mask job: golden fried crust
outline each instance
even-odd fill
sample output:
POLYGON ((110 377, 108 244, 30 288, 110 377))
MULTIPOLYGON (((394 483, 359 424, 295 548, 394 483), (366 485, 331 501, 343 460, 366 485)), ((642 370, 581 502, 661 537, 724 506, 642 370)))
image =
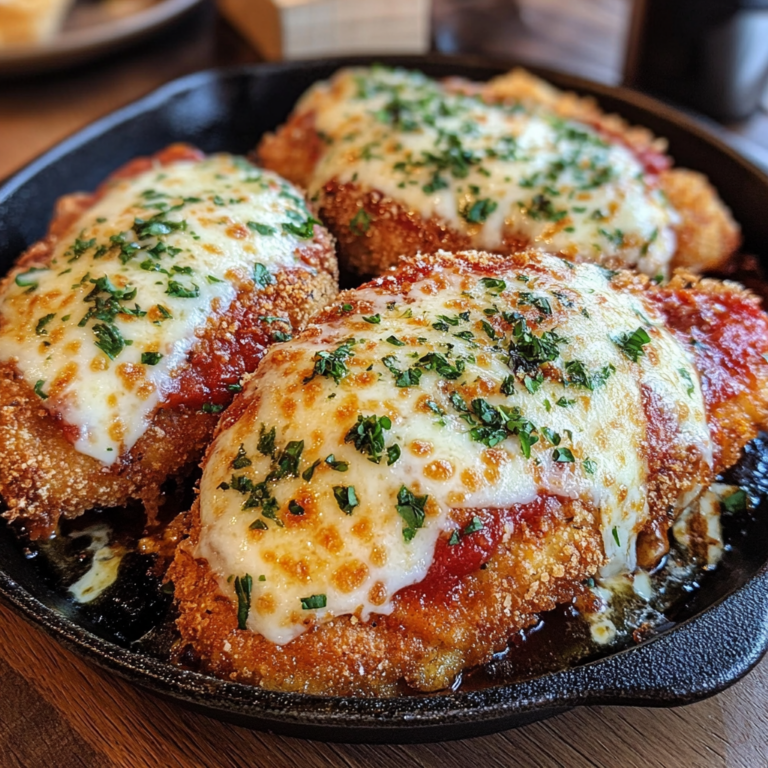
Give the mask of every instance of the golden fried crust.
POLYGON ((682 220, 675 227, 678 240, 677 249, 672 262, 673 267, 680 267, 698 271, 713 270, 721 267, 740 245, 740 230, 729 210, 718 197, 716 192, 704 175, 686 169, 674 168, 660 174, 660 185, 682 220))
MULTIPOLYGON (((461 671, 483 663, 506 645, 510 636, 535 622, 537 613, 582 595, 582 580, 594 575, 604 560, 600 525, 594 510, 580 502, 560 500, 538 519, 527 519, 510 510, 451 510, 450 516, 459 528, 477 514, 487 530, 501 518, 504 533, 485 567, 459 577, 442 579, 431 571, 423 582, 402 590, 393 598, 394 610, 389 616, 372 616, 366 623, 350 615, 313 628, 281 647, 257 634, 237 628, 236 604, 222 594, 206 560, 194 558, 200 525, 198 503, 190 512, 190 537, 180 544, 167 578, 173 581, 180 614, 177 623, 181 638, 175 650, 176 659, 221 677, 279 690, 346 695, 385 695, 395 693, 402 682, 425 692, 450 686, 461 671)), ((703 340, 694 350, 715 448, 715 471, 693 445, 689 448, 670 438, 679 421, 648 390, 643 405, 647 419, 648 497, 654 511, 638 539, 638 558, 651 567, 665 550, 670 519, 667 514, 685 488, 711 483, 715 474, 736 461, 744 445, 768 422, 768 368, 761 356, 768 351, 768 320, 753 295, 736 284, 701 279, 679 271, 668 286, 658 287, 644 276, 625 271, 612 278, 620 289, 648 296, 666 317, 671 331, 686 345, 693 335, 703 340)), ((454 255, 437 254, 407 261, 379 282, 401 288, 430 271, 450 268, 454 255)), ((492 269, 502 257, 471 252, 460 255, 463 269, 492 269)), ((223 418, 218 429, 227 429, 241 414, 246 400, 241 396, 223 418)), ((514 253, 505 268, 522 267, 537 255, 514 253)), ((314 319, 318 323, 334 321, 338 309, 334 304, 314 319)), ((345 292, 338 301, 353 300, 355 292, 345 292)))
MULTIPOLYGON (((652 176, 657 176, 659 184, 680 216, 680 220, 674 227, 678 242, 671 267, 683 267, 700 271, 721 267, 741 244, 740 229, 729 210, 703 175, 685 169, 671 168, 672 160, 665 153, 667 140, 655 137, 648 129, 630 125, 620 117, 603 113, 594 99, 559 90, 520 68, 482 85, 457 78, 444 81, 449 90, 479 94, 488 101, 525 102, 546 107, 562 117, 583 122, 594 127, 607 138, 629 147, 652 176)), ((353 184, 342 185, 332 181, 322 190, 319 201, 320 216, 339 241, 339 254, 345 267, 362 276, 378 275, 397 263, 401 256, 427 253, 438 248, 456 251, 469 246, 469 239, 438 218, 425 219, 376 191, 353 184), (372 215, 366 233, 352 232, 350 223, 361 208, 372 215)), ((256 151, 259 163, 302 187, 309 187, 314 167, 323 153, 324 143, 314 128, 315 116, 312 111, 293 113, 277 132, 263 137, 256 151)), ((505 254, 526 248, 529 243, 507 233, 497 251, 505 254)), ((566 257, 578 260, 575 253, 562 253, 566 257)))
MULTIPOLYGON (((71 519, 91 508, 121 506, 136 498, 144 503, 150 517, 156 509, 162 483, 170 477, 186 474, 199 459, 219 418, 179 403, 160 407, 145 433, 127 455, 113 467, 106 467, 96 460, 78 452, 66 438, 63 429, 11 363, 3 363, 0 368, 0 493, 8 508, 3 516, 12 521, 21 518, 33 539, 51 535, 60 515, 71 519)), ((337 291, 336 276, 326 271, 283 270, 275 275, 277 283, 257 292, 247 285, 239 294, 236 308, 211 317, 189 355, 189 362, 178 378, 182 388, 186 379, 195 380, 196 363, 230 355, 232 347, 242 343, 252 345, 250 362, 257 361, 267 351, 269 341, 257 316, 289 316, 295 329, 303 328, 310 316, 334 297, 337 291)), ((232 369, 232 357, 226 357, 232 369)))
POLYGON ((160 487, 166 478, 183 473, 195 462, 209 439, 217 420, 216 416, 186 409, 158 410, 151 425, 117 468, 106 468, 96 459, 77 452, 31 388, 19 375, 12 364, 4 363, 0 367, 0 490, 8 508, 4 516, 13 521, 20 520, 32 539, 48 536, 53 532, 60 516, 73 518, 92 508, 118 506, 133 498, 140 499, 151 513, 160 502, 160 487))
MULTIPOLYGON (((390 616, 374 616, 365 623, 349 615, 312 629, 282 647, 274 644, 257 634, 237 629, 236 606, 221 594, 206 561, 190 554, 198 535, 199 511, 194 505, 191 538, 180 545, 168 576, 173 582, 180 613, 177 625, 182 637, 176 649, 177 661, 194 658, 205 672, 274 690, 341 695, 384 695, 394 693, 401 680, 422 692, 448 687, 463 669, 481 664, 507 645, 509 635, 537 621, 536 614, 582 593, 581 581, 596 571, 603 559, 601 539, 593 511, 574 501, 536 526, 520 522, 508 525, 501 544, 484 569, 461 578, 445 592, 425 595, 420 585, 402 591, 394 598, 395 608, 390 616)), ((473 514, 493 514, 483 510, 456 510, 457 521, 473 514)))
MULTIPOLYGON (((206 397, 210 381, 200 382, 200 370, 221 366, 233 381, 254 369, 271 342, 271 328, 258 318, 265 316, 289 317, 293 331, 303 329, 309 318, 335 296, 338 290, 338 270, 332 237, 323 227, 316 227, 314 236, 297 253, 302 267, 281 269, 274 275, 276 282, 262 289, 248 279, 238 286, 238 295, 225 312, 213 309, 183 367, 176 374, 177 389, 161 402, 146 432, 127 454, 109 468, 76 450, 66 436, 67 425, 42 406, 30 383, 24 382, 11 360, 0 363, 0 493, 8 509, 3 516, 12 521, 20 521, 33 539, 51 535, 60 516, 72 519, 90 508, 121 506, 134 499, 143 503, 151 520, 157 509, 164 480, 188 473, 203 453, 219 418, 200 411, 202 403, 211 400, 226 406, 233 395, 206 397)), ((0 285, 0 289, 20 271, 48 265, 59 238, 67 234, 72 224, 108 187, 109 182, 93 195, 77 194, 61 197, 46 237, 29 247, 0 285)), ((187 156, 191 149, 179 144, 160 153, 161 160, 187 156)), ((115 174, 132 173, 132 165, 115 174)), ((144 161, 137 161, 137 170, 143 170, 144 161)))
POLYGON ((679 269, 668 285, 649 289, 649 296, 665 316, 669 327, 681 343, 691 350, 701 381, 714 448, 715 473, 720 473, 737 462, 745 445, 768 426, 768 319, 757 296, 734 282, 703 278, 679 269))

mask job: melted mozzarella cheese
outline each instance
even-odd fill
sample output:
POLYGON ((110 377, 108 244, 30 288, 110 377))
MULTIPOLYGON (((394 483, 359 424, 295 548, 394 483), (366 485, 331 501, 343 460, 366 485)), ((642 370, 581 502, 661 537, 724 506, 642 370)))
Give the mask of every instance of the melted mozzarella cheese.
POLYGON ((678 219, 660 191, 650 184, 641 164, 626 147, 605 141, 590 126, 564 120, 547 111, 485 104, 478 98, 447 93, 439 84, 417 73, 379 68, 346 70, 328 83, 317 84, 301 101, 297 111, 314 113, 316 127, 325 141, 324 153, 313 172, 309 193, 319 194, 328 181, 353 182, 380 191, 426 218, 437 216, 470 237, 473 246, 494 250, 506 239, 517 239, 569 256, 595 260, 617 257, 651 275, 665 274, 677 244, 672 226, 678 219))
MULTIPOLYGON (((422 581, 431 566, 439 534, 454 530, 450 509, 509 508, 548 494, 586 501, 597 510, 608 562, 603 575, 635 569, 635 537, 648 518, 645 450, 647 418, 642 405, 642 387, 650 387, 678 419, 679 440, 711 463, 711 445, 697 373, 676 341, 640 297, 615 291, 603 269, 592 265, 571 266, 556 257, 543 256, 529 269, 505 277, 504 284, 446 268, 414 284, 403 294, 386 290, 386 278, 357 291, 340 319, 312 327, 293 341, 272 348, 242 396, 248 400, 244 414, 217 437, 203 472, 200 497, 201 532, 196 554, 207 559, 225 593, 235 599, 234 579, 248 612, 247 627, 276 643, 286 643, 312 624, 345 614, 389 613, 397 590, 422 581), (553 344, 556 351, 538 371, 511 371, 510 348, 522 349, 526 341, 553 344), (618 342, 642 326, 651 339, 634 363, 618 342), (354 442, 365 422, 380 437, 354 442), (241 588, 247 576, 253 580, 250 595, 241 588)), ((682 487, 679 502, 701 489, 682 487)))
POLYGON ((200 161, 182 161, 149 170, 132 178, 118 180, 72 226, 60 240, 47 268, 19 274, 0 297, 0 359, 13 362, 48 408, 77 430, 76 449, 109 465, 130 449, 143 433, 157 405, 175 385, 174 377, 213 312, 225 312, 242 284, 252 280, 263 285, 270 280, 269 273, 298 264, 301 224, 311 218, 298 192, 274 174, 261 171, 243 159, 222 154, 200 161))

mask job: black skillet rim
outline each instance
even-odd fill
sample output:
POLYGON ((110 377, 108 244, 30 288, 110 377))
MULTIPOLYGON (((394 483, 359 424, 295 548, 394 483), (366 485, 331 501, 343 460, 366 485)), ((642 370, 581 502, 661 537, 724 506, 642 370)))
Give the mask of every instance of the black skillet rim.
MULTIPOLYGON (((24 617, 78 655, 156 693, 220 719, 298 737, 350 742, 357 741, 397 743, 455 739, 481 735, 530 722, 579 705, 600 704, 674 706, 699 700, 726 688, 748 672, 768 650, 768 567, 768 562, 745 584, 672 629, 647 642, 582 665, 550 673, 529 681, 475 691, 388 698, 327 697, 273 692, 221 680, 179 668, 104 640, 37 599, 0 568, 0 595, 24 617)), ((28 164, 0 188, 0 200, 13 193, 40 172, 104 132, 162 104, 166 99, 195 87, 241 76, 258 76, 370 62, 370 57, 350 58, 248 66, 200 72, 176 80, 80 130, 28 164)), ((562 87, 625 103, 630 112, 638 110, 672 123, 727 157, 768 190, 768 176, 695 121, 643 94, 529 66, 533 72, 562 87)), ((376 57, 377 61, 416 68, 434 66, 454 67, 468 75, 508 70, 515 63, 470 57, 376 57)))

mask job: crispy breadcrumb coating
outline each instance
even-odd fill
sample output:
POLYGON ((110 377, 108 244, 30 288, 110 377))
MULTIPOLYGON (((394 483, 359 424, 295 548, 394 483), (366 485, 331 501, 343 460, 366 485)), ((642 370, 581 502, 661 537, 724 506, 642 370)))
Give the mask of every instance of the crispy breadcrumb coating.
MULTIPOLYGON (((666 141, 644 128, 630 125, 619 116, 604 113, 593 99, 561 91, 520 68, 483 84, 452 78, 444 81, 448 91, 478 94, 487 102, 521 103, 544 107, 560 117, 582 122, 594 128, 609 141, 628 147, 662 189, 679 215, 679 221, 671 227, 678 241, 670 265, 699 271, 710 270, 723 265, 740 245, 740 229, 726 206, 703 175, 684 169, 672 168, 672 160, 666 153, 666 141)), ((469 238, 440 216, 425 217, 409 208, 397 198, 359 184, 331 179, 323 188, 318 200, 321 216, 337 239, 342 267, 365 277, 381 274, 402 256, 430 252, 437 248, 455 250, 470 247, 469 238), (362 210, 371 216, 365 233, 352 231, 350 223, 362 210)), ((304 188, 311 186, 313 172, 325 149, 323 138, 315 128, 316 116, 312 110, 301 111, 301 105, 276 132, 265 134, 257 149, 258 162, 304 188)), ((503 230, 501 240, 493 251, 506 254, 526 248, 531 244, 517 233, 503 230)), ((593 256, 573 251, 561 255, 579 261, 593 256)), ((613 266, 624 266, 618 261, 613 266)))
MULTIPOLYGON (((194 555, 201 528, 199 501, 190 510, 190 537, 179 546, 168 576, 173 582, 180 613, 177 624, 181 637, 175 651, 177 662, 195 665, 214 675, 275 690, 342 695, 389 695, 398 692, 402 683, 421 691, 441 690, 453 684, 462 670, 487 662, 495 652, 502 650, 514 633, 537 622, 539 613, 584 595, 584 580, 594 575, 605 560, 598 512, 583 502, 543 496, 538 515, 530 517, 499 509, 451 510, 449 514, 460 528, 477 515, 487 525, 492 519, 505 521, 501 543, 483 567, 451 581, 431 572, 423 582, 397 592, 391 615, 374 615, 367 621, 346 615, 312 628, 281 647, 256 633, 238 629, 237 606, 222 593, 207 561, 194 555)), ((755 296, 734 283, 705 280, 679 271, 668 286, 658 287, 644 276, 622 271, 612 279, 619 289, 649 298, 667 319, 669 328, 685 346, 695 337, 693 351, 715 449, 713 468, 706 465, 698 449, 669 439, 678 422, 649 391, 643 395, 649 426, 645 448, 648 465, 647 494, 652 513, 638 537, 638 564, 652 568, 667 546, 667 532, 673 521, 669 514, 682 489, 698 483, 706 487, 719 472, 736 462, 743 447, 768 421, 768 320, 755 296)), ((398 270, 381 280, 414 281, 430 267, 438 273, 450 268, 452 256, 442 254, 403 261, 398 270)), ((458 255, 465 270, 497 268, 501 257, 469 252, 458 255)), ((355 291, 347 291, 314 322, 337 322, 345 302, 355 303, 355 291)), ((228 429, 246 410, 246 398, 242 395, 221 421, 220 430, 228 429)), ((517 253, 504 266, 512 270, 538 258, 535 253, 517 253)))
MULTIPOLYGON (((282 269, 274 274, 275 283, 262 287, 249 280, 237 285, 238 294, 226 311, 212 310, 205 325, 196 331, 197 339, 184 364, 174 372, 176 387, 157 408, 147 428, 136 444, 111 467, 77 451, 68 437, 67 424, 43 406, 31 383, 24 380, 11 359, 0 363, 0 493, 8 509, 3 514, 35 539, 51 535, 60 516, 71 519, 92 508, 121 506, 135 499, 143 503, 151 520, 161 501, 161 486, 167 479, 186 476, 195 466, 213 433, 219 415, 203 412, 197 398, 189 399, 201 367, 215 365, 217 360, 226 363, 228 374, 238 377, 248 373, 271 344, 271 328, 259 318, 275 316, 288 318, 293 329, 302 329, 310 317, 336 294, 338 273, 332 238, 324 228, 316 225, 313 237, 302 244, 296 253, 301 266, 282 269)), ((152 159, 139 159, 118 171, 94 195, 71 194, 59 199, 48 233, 21 256, 14 268, 0 285, 0 290, 13 281, 16 275, 34 267, 46 267, 60 239, 66 236, 79 217, 103 194, 108 194, 110 181, 146 170, 152 159)), ((176 144, 154 157, 160 163, 200 157, 196 150, 176 144)), ((219 405, 223 407, 233 397, 230 393, 219 405)))

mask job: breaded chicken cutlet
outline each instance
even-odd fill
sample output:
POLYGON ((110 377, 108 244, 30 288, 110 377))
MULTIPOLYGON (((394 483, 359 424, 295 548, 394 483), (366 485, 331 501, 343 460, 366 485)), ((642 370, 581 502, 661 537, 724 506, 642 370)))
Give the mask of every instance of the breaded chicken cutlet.
POLYGON ((34 539, 52 533, 60 516, 74 517, 91 508, 118 506, 139 498, 151 516, 156 509, 164 480, 187 472, 200 458, 222 410, 241 387, 240 378, 253 369, 273 340, 287 338, 337 292, 337 268, 331 236, 315 219, 299 191, 272 173, 259 170, 245 159, 225 154, 207 157, 189 146, 175 145, 150 158, 137 159, 111 176, 95 193, 62 197, 47 236, 25 253, 0 286, 0 495, 7 506, 6 518, 19 522, 34 539))
POLYGON ((447 688, 463 670, 487 661, 515 632, 536 622, 538 613, 584 595, 586 580, 654 568, 668 548, 667 531, 678 515, 697 506, 718 473, 737 460, 743 446, 768 422, 768 320, 755 297, 737 285, 678 274, 663 288, 644 277, 528 251, 507 256, 473 252, 405 258, 396 270, 340 297, 293 340, 272 347, 222 420, 204 460, 199 497, 190 514, 190 537, 179 546, 169 573, 180 612, 177 656, 215 675, 276 690, 345 695, 388 695, 404 682, 422 692, 447 688))
POLYGON ((482 84, 455 79, 439 83, 416 72, 376 67, 340 70, 328 81, 317 83, 302 97, 285 125, 262 139, 257 151, 260 163, 306 189, 318 205, 321 217, 338 241, 341 267, 361 275, 380 275, 402 255, 476 247, 508 254, 534 245, 576 261, 599 261, 612 267, 636 267, 650 276, 667 276, 671 268, 683 266, 698 271, 721 266, 740 244, 739 227, 704 176, 676 167, 664 152, 665 142, 617 117, 603 114, 593 101, 564 93, 520 69, 482 84))

